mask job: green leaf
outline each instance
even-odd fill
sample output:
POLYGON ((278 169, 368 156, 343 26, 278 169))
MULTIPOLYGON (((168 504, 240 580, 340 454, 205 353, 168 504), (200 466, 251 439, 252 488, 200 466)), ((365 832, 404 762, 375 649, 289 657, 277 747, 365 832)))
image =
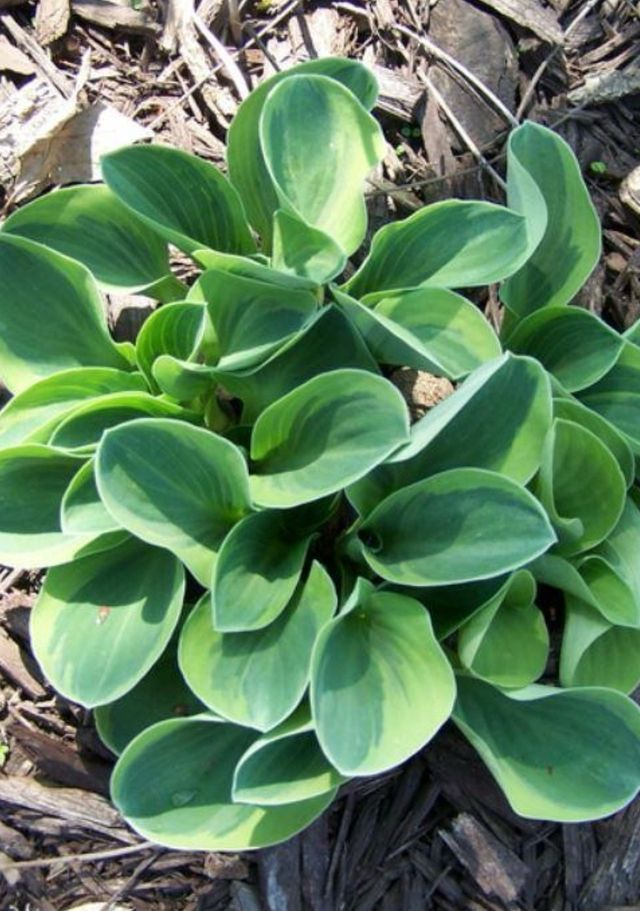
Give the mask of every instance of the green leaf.
POLYGON ((460 288, 490 284, 508 276, 520 268, 530 254, 526 223, 522 216, 503 207, 479 201, 448 200, 426 206, 406 219, 386 225, 375 234, 369 254, 360 268, 343 288, 351 295, 359 299, 367 293, 429 285, 445 288, 460 288))
POLYGON ((63 533, 60 521, 60 506, 66 490, 82 463, 77 457, 38 444, 29 444, 0 450, 0 561, 6 565, 27 568, 37 568, 65 563, 73 559, 98 536, 94 533, 80 535, 63 533))
MULTIPOLYGON (((194 259, 205 270, 213 269, 291 290, 309 291, 315 294, 319 291, 316 282, 308 278, 277 270, 268 265, 264 257, 260 257, 260 262, 257 257, 251 258, 226 254, 210 250, 198 250, 193 255, 194 259)), ((199 278, 189 290, 187 300, 194 301, 204 301, 199 278)))
POLYGON ((640 455, 640 347, 627 343, 614 367, 597 383, 579 394, 579 398, 584 404, 595 411, 611 423, 628 438, 636 456, 640 455))
POLYGON ((69 187, 48 193, 14 212, 2 226, 2 231, 35 241, 82 263, 104 287, 132 291, 140 290, 154 284, 170 274, 167 245, 156 233, 131 213, 107 187, 94 185, 69 187))
POLYGON ((574 297, 597 263, 601 248, 601 230, 595 210, 581 175, 579 164, 568 144, 552 131, 528 121, 510 135, 508 149, 509 168, 507 177, 509 205, 526 217, 533 235, 539 234, 541 219, 540 207, 532 204, 530 188, 523 185, 523 172, 527 173, 543 196, 548 215, 545 232, 531 257, 502 287, 501 296, 508 308, 519 319, 542 307, 566 304, 574 297))
POLYGON ((412 587, 383 583, 380 590, 389 590, 414 598, 425 606, 431 619, 436 637, 439 641, 443 641, 477 613, 495 602, 500 604, 508 588, 511 576, 503 575, 491 579, 457 585, 426 587, 412 587))
POLYGON ((249 632, 221 633, 214 631, 212 623, 210 598, 205 595, 185 624, 180 641, 179 656, 181 670, 192 690, 209 708, 232 721, 263 731, 270 730, 282 722, 300 702, 308 683, 311 652, 318 633, 334 612, 336 605, 336 597, 330 578, 320 564, 314 563, 306 583, 301 583, 286 609, 267 627, 249 632))
MULTIPOLYGON (((591 595, 591 599, 581 599, 597 609, 610 624, 628 627, 640 628, 640 598, 629 583, 629 575, 619 570, 601 554, 589 554, 578 563, 579 574, 588 587, 591 595)), ((613 549, 608 547, 603 551, 612 555, 616 561, 617 555, 613 549)))
POLYGON ((320 749, 308 708, 305 704, 287 720, 252 744, 239 762, 235 772, 233 786, 233 798, 235 802, 267 806, 300 801, 335 791, 345 780, 330 764, 320 749))
POLYGON ((259 123, 260 144, 264 160, 280 207, 325 233, 336 242, 347 256, 355 252, 364 240, 367 223, 363 186, 366 175, 375 167, 385 154, 385 142, 379 125, 349 90, 331 78, 314 74, 292 76, 275 85, 265 100, 259 123))
POLYGON ((322 309, 309 321, 308 325, 261 365, 246 371, 227 371, 217 370, 217 376, 225 388, 243 401, 242 419, 246 422, 254 421, 265 408, 319 374, 325 373, 344 368, 351 368, 379 374, 378 368, 359 333, 336 307, 330 306, 322 309))
POLYGON ((347 259, 341 247, 326 233, 308 224, 289 212, 278 209, 274 215, 274 230, 272 264, 277 270, 305 277, 321 285, 331 280, 344 270, 347 259))
POLYGON ((611 624, 600 613, 581 601, 569 599, 567 603, 560 664, 560 680, 564 687, 600 686, 626 693, 632 693, 640 682, 640 630, 611 624))
POLYGON ((519 323, 514 333, 509 336, 508 342, 510 350, 533 356, 570 392, 578 391, 590 386, 602 377, 615 363, 625 343, 622 337, 591 312, 575 307, 548 306, 531 314, 519 323))
POLYGON ((153 364, 152 375, 157 385, 164 394, 180 402, 188 403, 199 397, 210 398, 216 383, 216 370, 208 365, 182 361, 168 355, 160 355, 153 364))
POLYGON ((507 687, 522 687, 535 681, 541 676, 545 668, 549 652, 549 636, 543 615, 534 603, 536 588, 534 577, 528 571, 520 571, 511 578, 502 598, 494 599, 492 603, 473 615, 460 630, 458 640, 458 653, 463 665, 476 676, 498 686, 507 687))
POLYGON ((152 370, 155 360, 164 354, 180 359, 190 359, 195 353, 204 332, 205 309, 201 304, 189 302, 178 302, 163 306, 154 311, 144 323, 136 339, 136 356, 139 367, 153 385, 152 370))
POLYGON ((541 506, 528 491, 502 475, 484 469, 452 469, 392 493, 370 514, 358 531, 366 561, 376 573, 391 582, 418 586, 454 584, 494 577, 520 567, 546 551, 557 540, 548 519, 541 506))
POLYGON ((365 515, 392 491, 445 470, 458 467, 475 467, 493 470, 522 483, 528 482, 537 470, 541 461, 545 436, 551 424, 552 402, 548 376, 536 361, 507 354, 476 369, 453 394, 433 408, 411 428, 410 441, 399 449, 381 466, 348 490, 349 498, 361 514, 365 515))
POLYGON ((427 371, 454 379, 462 378, 486 361, 499 357, 501 353, 500 343, 485 317, 473 304, 454 292, 437 288, 403 289, 393 294, 368 295, 361 303, 335 289, 336 300, 363 336, 370 350, 379 362, 427 371))
POLYGON ((259 629, 268 625, 282 612, 292 597, 301 575, 312 534, 300 532, 296 526, 296 510, 264 510, 244 517, 229 533, 222 544, 215 568, 212 589, 213 623, 218 632, 235 632, 259 629))
POLYGON ((256 849, 284 841, 306 827, 327 808, 334 796, 332 792, 310 800, 270 808, 232 803, 233 774, 238 763, 255 738, 255 734, 235 725, 222 723, 206 715, 192 717, 159 722, 138 735, 125 749, 116 766, 111 782, 112 799, 127 821, 144 837, 172 848, 217 851, 230 851, 256 849))
POLYGON ((169 553, 130 539, 119 546, 104 553, 87 557, 49 571, 31 616, 31 636, 35 655, 45 674, 56 690, 71 700, 90 707, 112 701, 130 690, 148 671, 165 649, 180 617, 184 592, 184 571, 179 562, 169 553))
POLYGON ((578 571, 576 567, 566 559, 554 553, 546 553, 531 563, 528 567, 537 581, 580 599, 594 606, 598 605, 589 587, 578 571))
POLYGON ((49 443, 54 446, 67 449, 80 449, 97 445, 106 430, 136 419, 149 416, 196 421, 201 419, 198 414, 186 410, 171 402, 165 401, 143 392, 122 392, 102 396, 79 406, 61 421, 50 438, 49 443))
POLYGON ((451 668, 433 633, 429 617, 423 606, 411 598, 387 592, 376 592, 371 585, 360 580, 352 601, 321 633, 314 649, 312 665, 311 704, 318 738, 325 754, 338 771, 345 775, 367 775, 380 773, 404 761, 430 740, 449 717, 455 697, 455 683, 451 668))
POLYGON ((231 253, 252 254, 256 248, 246 221, 242 204, 234 188, 217 168, 205 161, 183 151, 160 145, 138 145, 121 148, 102 157, 101 163, 104 180, 110 189, 124 205, 155 230, 165 240, 189 254, 203 247, 231 253))
POLYGON ((263 282, 221 270, 211 269, 199 277, 199 285, 206 301, 208 314, 215 336, 220 369, 237 370, 255 366, 290 338, 302 329, 317 308, 317 298, 308 291, 263 282))
POLYGON ((108 394, 129 391, 145 391, 147 386, 141 374, 121 371, 108 368, 96 368, 89 367, 61 371, 36 382, 11 399, 0 412, 0 447, 30 442, 45 443, 59 424, 81 404, 108 394))
POLYGON ((252 434, 251 455, 254 464, 251 484, 254 500, 262 506, 289 507, 312 501, 336 492, 364 475, 408 438, 409 425, 406 406, 398 391, 386 379, 358 370, 337 370, 313 378, 267 408, 256 421, 252 434))
POLYGON ((217 551, 227 532, 250 508, 246 465, 238 449, 230 442, 208 431, 169 419, 144 417, 105 432, 96 457, 96 479, 101 498, 108 510, 121 525, 142 540, 170 550, 183 561, 202 585, 209 585, 217 551))
POLYGON ((60 509, 60 522, 62 531, 71 534, 84 534, 97 533, 101 534, 118 530, 120 526, 106 509, 99 496, 94 475, 94 462, 92 458, 83 464, 71 481, 62 498, 60 509))
POLYGON ((558 534, 558 552, 565 555, 578 554, 599 544, 617 524, 624 506, 626 491, 625 480, 611 451, 591 431, 571 422, 556 418, 548 435, 540 471, 534 483, 534 491, 544 506, 558 534))
POLYGON ((627 696, 601 688, 562 690, 534 685, 513 693, 504 693, 481 680, 460 676, 458 680, 458 696, 452 718, 477 750, 499 783, 515 812, 527 818, 566 822, 578 822, 607 816, 626 805, 640 789, 640 710, 627 696))
POLYGON ((565 419, 581 426, 595 434, 610 450, 616 459, 629 487, 632 483, 635 475, 635 466, 633 452, 625 436, 608 421, 596 412, 585 406, 576 400, 568 398, 554 399, 553 405, 554 417, 565 419))
MULTIPOLYGON (((640 511, 639 504, 632 497, 627 497, 620 520, 605 542, 600 546, 599 551, 616 571, 625 581, 632 591, 637 604, 640 605, 640 562, 637 557, 640 552, 640 511)), ((618 616, 615 622, 621 622, 618 616)))
POLYGON ((348 88, 366 109, 371 109, 377 97, 377 83, 370 70, 355 60, 328 57, 309 61, 292 68, 276 74, 259 85, 241 105, 234 118, 228 134, 228 159, 230 178, 243 200, 250 222, 262 237, 264 249, 270 251, 272 232, 272 216, 280 206, 276 191, 272 184, 263 156, 259 135, 261 115, 266 100, 270 93, 278 84, 292 76, 314 74, 327 76, 348 88))
POLYGON ((204 707, 189 689, 179 671, 175 649, 170 645, 155 664, 129 692, 113 702, 95 708, 94 718, 100 738, 111 751, 118 756, 137 735, 153 724, 168 719, 193 715, 203 711, 204 707))
POLYGON ((86 366, 107 367, 128 370, 129 363, 109 336, 102 304, 94 279, 84 266, 60 254, 25 239, 2 233, 0 237, 0 284, 3 288, 0 310, 0 372, 5 383, 12 392, 18 393, 36 381, 57 371, 86 366), (46 314, 46 332, 42 327, 43 314, 46 314))

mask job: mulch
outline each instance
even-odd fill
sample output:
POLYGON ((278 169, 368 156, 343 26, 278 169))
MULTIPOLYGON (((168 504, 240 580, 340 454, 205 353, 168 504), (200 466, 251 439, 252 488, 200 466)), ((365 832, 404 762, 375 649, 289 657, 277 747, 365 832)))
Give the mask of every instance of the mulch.
MULTIPOLYGON (((130 6, 99 0, 0 0, 0 180, 4 213, 51 186, 96 178, 90 147, 105 150, 122 136, 155 138, 223 165, 225 132, 244 91, 265 75, 301 59, 330 53, 361 58, 375 68, 382 88, 378 109, 390 146, 382 168, 372 178, 368 195, 372 228, 450 195, 501 200, 505 139, 513 116, 525 116, 556 128, 575 149, 603 224, 604 256, 577 301, 621 329, 640 319, 640 14, 632 0, 389 0, 329 2, 201 0, 194 18, 191 0, 141 1, 130 6)), ((472 749, 447 727, 427 749, 392 774, 347 784, 332 808, 306 832, 279 847, 241 856, 170 851, 143 842, 124 824, 106 798, 112 758, 97 739, 90 713, 55 696, 28 651, 28 615, 41 579, 38 573, 6 570, 0 578, 0 867, 0 911, 308 911, 421 911, 427 909, 482 911, 638 911, 640 907, 640 801, 610 819, 576 826, 541 823, 516 817, 472 749)), ((109 302, 111 319, 121 337, 133 333, 148 301, 114 296, 109 302)), ((491 290, 475 299, 495 319, 497 302, 491 290)))

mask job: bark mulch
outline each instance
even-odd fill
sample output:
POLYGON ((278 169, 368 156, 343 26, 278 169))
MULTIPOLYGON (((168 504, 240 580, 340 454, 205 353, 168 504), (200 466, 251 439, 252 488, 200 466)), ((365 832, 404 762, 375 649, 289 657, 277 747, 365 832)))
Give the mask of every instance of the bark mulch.
MULTIPOLYGON (((97 156, 118 143, 153 137, 223 165, 225 132, 243 94, 264 75, 308 57, 335 54, 359 57, 375 68, 382 88, 378 111, 391 147, 368 190, 371 228, 449 195, 501 200, 505 139, 513 119, 527 117, 557 129, 575 149, 603 224, 604 255, 578 302, 622 329, 640 317, 640 7, 630 0, 387 0, 334 2, 201 0, 194 13, 193 0, 117 3, 106 0, 0 0, 0 179, 4 212, 53 186, 98 178, 97 156)), ((144 842, 124 824, 106 798, 112 758, 99 743, 89 713, 54 696, 28 651, 28 615, 39 585, 38 573, 5 570, 0 577, 0 867, 0 911, 421 911, 427 909, 482 911, 640 911, 640 801, 610 819, 583 825, 545 824, 515 817, 472 749, 447 727, 422 754, 386 776, 350 783, 324 817, 286 845, 244 856, 169 851, 144 842)), ((131 336, 150 305, 143 297, 112 296, 109 317, 121 337, 131 336)), ((491 291, 476 299, 492 320, 499 320, 498 300, 491 291)))

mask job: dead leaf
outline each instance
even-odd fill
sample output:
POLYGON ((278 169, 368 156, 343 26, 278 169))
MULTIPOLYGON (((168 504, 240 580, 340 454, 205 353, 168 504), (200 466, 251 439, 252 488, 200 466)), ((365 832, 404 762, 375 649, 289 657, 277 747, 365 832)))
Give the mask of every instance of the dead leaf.
POLYGON ((91 23, 102 27, 146 35, 157 35, 160 31, 160 27, 149 11, 133 8, 104 0, 71 0, 71 7, 74 14, 91 23))
POLYGON ((100 180, 101 175, 99 161, 102 155, 119 147, 150 138, 152 133, 107 104, 100 102, 80 111, 77 97, 63 99, 43 80, 35 80, 11 99, 5 109, 0 109, 0 168, 5 172, 0 177, 6 183, 15 180, 11 199, 14 203, 31 197, 49 186, 100 180))
POLYGON ((22 75, 32 75, 37 71, 29 57, 11 43, 6 36, 0 34, 0 71, 8 71, 22 75))
POLYGON ((47 46, 65 34, 69 23, 70 13, 69 0, 39 0, 35 16, 35 36, 39 44, 47 46))
POLYGON ((548 43, 553 44, 562 44, 563 38, 563 31, 553 12, 540 4, 539 0, 481 0, 482 3, 512 21, 529 30, 548 43))

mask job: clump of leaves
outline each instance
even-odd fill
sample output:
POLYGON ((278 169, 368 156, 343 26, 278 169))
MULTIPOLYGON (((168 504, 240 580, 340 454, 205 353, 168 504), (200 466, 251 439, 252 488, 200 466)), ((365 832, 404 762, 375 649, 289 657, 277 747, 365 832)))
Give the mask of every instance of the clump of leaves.
POLYGON ((570 822, 601 817, 627 804, 640 786, 640 710, 627 695, 640 681, 640 336, 637 325, 622 336, 594 314, 569 304, 600 256, 600 228, 572 152, 557 135, 530 122, 513 132, 508 143, 508 206, 456 200, 437 203, 379 230, 358 270, 346 268, 367 234, 364 179, 385 153, 382 133, 370 113, 378 91, 370 73, 355 61, 324 58, 268 79, 242 104, 229 134, 228 179, 207 162, 160 145, 124 148, 103 159, 104 186, 73 187, 49 194, 12 214, 0 231, 0 355, 2 376, 14 396, 0 414, 0 559, 11 566, 50 567, 32 616, 33 648, 48 678, 63 695, 95 710, 100 735, 119 757, 112 780, 113 800, 138 832, 168 846, 218 850, 256 848, 286 839, 322 813, 346 778, 378 774, 407 760, 451 718, 484 759, 518 814, 570 822), (113 342, 106 325, 101 291, 143 292, 161 302, 133 344, 113 342), (411 426, 406 402, 389 378, 400 367, 450 379, 456 390, 411 426), (501 337, 459 289, 499 282, 505 317, 501 337), (188 254, 202 271, 188 289, 169 271, 168 244, 188 254), (561 643, 559 663, 549 660, 551 634, 561 643))

